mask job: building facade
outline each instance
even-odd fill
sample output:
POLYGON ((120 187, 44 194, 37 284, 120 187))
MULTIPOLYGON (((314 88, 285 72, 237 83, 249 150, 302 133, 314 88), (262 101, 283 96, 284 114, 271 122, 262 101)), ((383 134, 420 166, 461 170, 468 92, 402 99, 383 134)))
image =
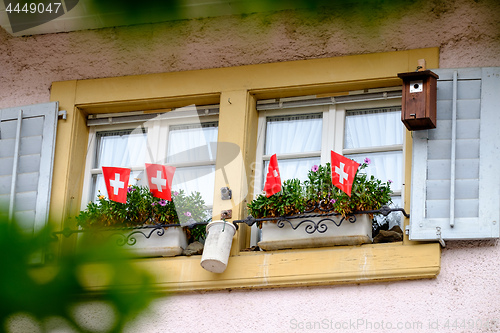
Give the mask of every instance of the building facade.
MULTIPOLYGON (((217 143, 231 143, 239 148, 238 158, 227 160, 223 149, 218 149, 210 165, 215 174, 210 196, 214 218, 219 218, 221 210, 232 209, 234 219, 246 218, 245 204, 259 191, 255 174, 259 172, 259 101, 287 99, 306 96, 337 97, 349 92, 371 93, 392 91, 401 85, 397 73, 415 71, 419 59, 425 59, 429 69, 436 70, 443 79, 449 80, 446 70, 458 69, 459 75, 471 68, 500 67, 500 32, 499 5, 494 1, 426 1, 404 12, 379 6, 371 15, 354 9, 347 14, 328 7, 320 14, 293 10, 193 19, 141 25, 15 37, 0 28, 0 109, 55 101, 67 117, 58 121, 49 214, 57 227, 63 228, 68 217, 75 216, 91 194, 88 161, 92 127, 87 125, 88 115, 121 115, 138 111, 156 111, 188 106, 218 105, 217 143), (229 186, 233 192, 233 202, 218 199, 219 188, 229 186)), ((500 306, 496 276, 500 251, 494 233, 471 240, 447 240, 444 249, 435 238, 429 242, 417 242, 405 236, 403 242, 349 247, 256 253, 239 252, 251 244, 251 231, 241 227, 234 239, 227 271, 219 275, 204 271, 199 265, 199 257, 149 259, 143 264, 154 273, 161 291, 173 290, 177 292, 155 302, 148 313, 131 324, 129 332, 181 331, 290 332, 298 331, 383 332, 394 330, 404 332, 486 332, 499 330, 500 306)), ((413 203, 412 174, 425 171, 412 169, 414 133, 405 131, 401 143, 400 203, 409 212, 413 203)), ((401 101, 381 100, 362 108, 400 107, 401 101)), ((334 120, 341 107, 319 111, 334 120)), ((497 198, 500 184, 493 179, 490 197, 497 198)), ((97 321, 107 313, 91 313, 88 319, 97 321)), ((306 156, 324 163, 322 152, 306 156)), ((72 242, 63 242, 61 251, 71 251, 72 242)), ((260 155, 260 169, 266 162, 265 152, 260 155)), ((335 137, 342 134, 325 139, 335 148, 335 137)), ((324 125, 327 131, 335 132, 337 128, 324 125)), ((411 223, 406 218, 402 227, 411 223)))

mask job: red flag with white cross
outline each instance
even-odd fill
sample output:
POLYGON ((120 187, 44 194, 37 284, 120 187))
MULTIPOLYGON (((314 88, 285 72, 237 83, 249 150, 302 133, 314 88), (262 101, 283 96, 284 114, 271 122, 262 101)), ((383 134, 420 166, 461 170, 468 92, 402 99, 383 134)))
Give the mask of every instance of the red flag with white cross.
POLYGON ((126 168, 114 167, 102 167, 103 174, 108 195, 110 200, 122 203, 126 203, 127 197, 127 192, 130 174, 131 170, 126 168))
POLYGON ((271 157, 266 178, 266 182, 264 188, 265 193, 266 191, 266 197, 269 197, 278 192, 281 191, 281 180, 279 171, 277 157, 275 153, 271 157))
POLYGON ((172 200, 171 195, 171 189, 172 181, 176 167, 157 164, 150 164, 146 163, 146 170, 150 191, 154 197, 170 201, 172 200))
POLYGON ((331 150, 331 161, 332 181, 333 185, 342 190, 350 197, 354 178, 358 169, 359 165, 358 163, 331 150))

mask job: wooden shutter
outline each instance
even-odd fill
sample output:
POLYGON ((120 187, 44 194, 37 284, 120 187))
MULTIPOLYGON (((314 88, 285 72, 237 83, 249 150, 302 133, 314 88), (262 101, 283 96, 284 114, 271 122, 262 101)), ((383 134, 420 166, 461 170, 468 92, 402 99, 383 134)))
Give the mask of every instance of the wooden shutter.
POLYGON ((437 84, 437 125, 436 129, 413 132, 413 149, 411 195, 410 240, 478 239, 499 237, 500 211, 500 171, 498 160, 500 156, 500 68, 465 68, 463 69, 445 69, 433 70, 440 77, 437 84))
POLYGON ((0 204, 7 208, 10 217, 19 221, 24 232, 31 233, 38 231, 46 224, 49 210, 53 163, 58 113, 58 102, 3 109, 0 109, 0 204))

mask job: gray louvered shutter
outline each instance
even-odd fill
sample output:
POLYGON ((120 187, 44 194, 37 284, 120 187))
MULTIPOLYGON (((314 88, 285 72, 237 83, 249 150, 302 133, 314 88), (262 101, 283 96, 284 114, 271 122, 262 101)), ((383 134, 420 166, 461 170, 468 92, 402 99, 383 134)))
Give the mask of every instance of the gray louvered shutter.
POLYGON ((413 150, 411 196, 410 239, 415 240, 479 239, 499 237, 500 211, 500 169, 498 161, 500 157, 500 68, 464 68, 462 69, 446 69, 432 70, 440 77, 437 84, 437 124, 435 129, 413 132, 413 150))
POLYGON ((46 223, 48 217, 52 179, 53 162, 58 114, 58 102, 49 103, 4 109, 0 109, 0 203, 8 209, 10 217, 19 221, 22 228, 26 233, 32 233, 41 229, 46 223))

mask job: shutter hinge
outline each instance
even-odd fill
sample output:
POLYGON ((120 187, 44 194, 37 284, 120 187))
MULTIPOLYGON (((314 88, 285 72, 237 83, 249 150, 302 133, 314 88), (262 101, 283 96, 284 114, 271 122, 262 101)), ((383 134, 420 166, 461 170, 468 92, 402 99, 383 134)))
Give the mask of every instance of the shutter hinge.
POLYGON ((66 110, 62 110, 58 112, 58 117, 62 118, 64 120, 68 119, 67 118, 67 112, 66 110))
POLYGON ((441 227, 436 227, 436 233, 437 239, 443 248, 446 247, 445 241, 443 239, 441 233, 441 227))
POLYGON ((409 235, 410 227, 409 225, 406 225, 405 230, 406 235, 409 235))

